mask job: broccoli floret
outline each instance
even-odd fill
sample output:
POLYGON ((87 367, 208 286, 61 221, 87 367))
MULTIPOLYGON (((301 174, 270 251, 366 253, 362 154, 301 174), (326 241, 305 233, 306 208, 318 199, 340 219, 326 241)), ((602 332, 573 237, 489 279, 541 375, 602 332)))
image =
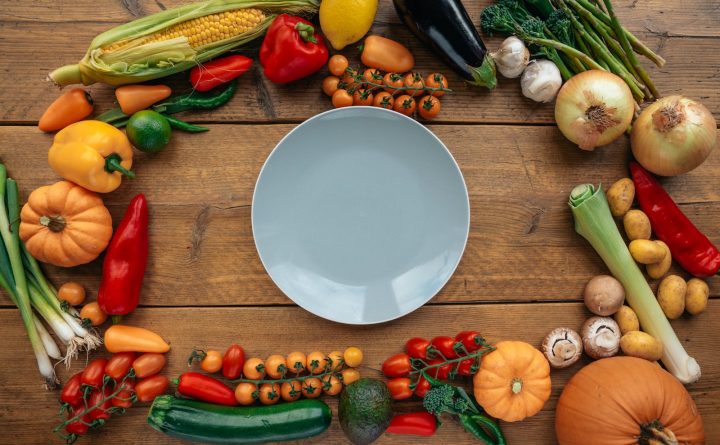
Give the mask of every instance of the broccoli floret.
POLYGON ((475 407, 470 404, 467 399, 460 394, 460 389, 454 386, 447 384, 441 384, 431 388, 424 397, 423 404, 426 410, 432 414, 439 415, 443 413, 460 414, 467 413, 475 410, 475 407))
POLYGON ((575 47, 575 37, 573 31, 572 23, 564 11, 560 9, 555 9, 546 21, 546 25, 552 34, 561 42, 572 47, 575 47))
POLYGON ((482 12, 480 21, 482 30, 489 35, 493 35, 493 33, 507 34, 511 34, 515 32, 515 29, 518 24, 513 17, 509 9, 498 4, 494 4, 485 8, 482 12))

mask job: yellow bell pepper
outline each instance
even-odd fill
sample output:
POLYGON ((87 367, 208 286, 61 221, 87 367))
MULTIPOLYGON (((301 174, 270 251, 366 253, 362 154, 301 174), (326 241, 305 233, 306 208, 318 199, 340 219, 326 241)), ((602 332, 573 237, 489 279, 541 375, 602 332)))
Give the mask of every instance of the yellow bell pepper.
POLYGON ((124 133, 111 125, 104 122, 92 120, 86 120, 69 125, 55 135, 54 141, 48 153, 48 160, 53 170, 65 179, 95 192, 102 193, 112 192, 120 186, 123 174, 133 179, 134 174, 130 169, 132 165, 132 147, 124 133))

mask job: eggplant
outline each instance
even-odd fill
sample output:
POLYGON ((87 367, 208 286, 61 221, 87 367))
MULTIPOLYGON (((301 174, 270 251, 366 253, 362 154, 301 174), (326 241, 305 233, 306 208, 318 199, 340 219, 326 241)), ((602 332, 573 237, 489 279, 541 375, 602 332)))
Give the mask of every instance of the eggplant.
POLYGON ((420 40, 429 45, 441 56, 448 65, 471 84, 492 89, 497 85, 495 65, 482 40, 460 0, 393 0, 396 11, 401 19, 420 40))

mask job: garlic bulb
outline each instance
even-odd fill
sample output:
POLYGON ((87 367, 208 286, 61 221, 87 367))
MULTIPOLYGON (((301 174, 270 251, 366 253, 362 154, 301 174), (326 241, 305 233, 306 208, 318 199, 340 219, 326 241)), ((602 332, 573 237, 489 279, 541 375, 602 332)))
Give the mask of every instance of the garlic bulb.
POLYGON ((551 102, 556 96, 562 85, 562 78, 559 70, 555 64, 548 60, 543 59, 532 61, 526 68, 522 74, 521 85, 523 95, 528 98, 538 102, 551 102))
POLYGON ((491 53, 491 56, 494 60, 498 71, 506 78, 516 78, 521 75, 529 61, 529 51, 521 40, 514 36, 511 36, 504 40, 496 52, 491 53))

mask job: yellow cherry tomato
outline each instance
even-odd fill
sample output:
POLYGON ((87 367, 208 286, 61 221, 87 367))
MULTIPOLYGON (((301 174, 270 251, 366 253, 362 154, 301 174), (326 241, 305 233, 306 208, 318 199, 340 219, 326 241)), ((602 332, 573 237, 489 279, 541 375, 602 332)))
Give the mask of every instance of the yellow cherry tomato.
POLYGON ((344 352, 343 356, 345 364, 350 367, 355 367, 359 366, 362 362, 363 358, 363 354, 362 350, 356 347, 348 347, 344 352))
POLYGON ((208 373, 216 373, 222 369, 222 362, 223 356, 221 352, 214 350, 210 350, 205 353, 205 357, 201 360, 200 365, 202 370, 208 373))
POLYGON ((253 380, 259 380, 264 378, 266 374, 265 365, 264 361, 261 359, 256 357, 252 357, 246 361, 243 367, 243 374, 245 378, 253 380))
POLYGON ((296 380, 292 380, 294 381, 284 382, 281 386, 281 396, 283 400, 288 401, 294 401, 299 399, 302 395, 302 386, 300 382, 296 380))
POLYGON ((65 301, 72 306, 76 306, 82 304, 85 299, 86 295, 85 290, 80 284, 73 282, 66 282, 59 288, 58 293, 58 298, 63 301, 65 301))
POLYGON ((281 398, 280 391, 280 385, 276 383, 274 384, 267 383, 261 385, 259 389, 259 396, 258 398, 262 404, 267 405, 272 405, 278 402, 281 398))
POLYGON ((339 371, 343 367, 344 363, 344 359, 342 353, 338 351, 331 351, 327 357, 329 370, 335 371, 339 371))
POLYGON ((345 56, 338 54, 331 56, 328 62, 328 68, 331 74, 337 76, 341 76, 349 65, 349 61, 345 56))
POLYGON ((315 351, 308 354, 307 359, 307 368, 311 374, 319 374, 325 371, 327 364, 327 358, 323 352, 315 351))
POLYGON ((338 89, 338 85, 340 81, 339 77, 333 76, 329 76, 324 78, 322 84, 322 90, 326 95, 331 97, 336 90, 338 89))
POLYGON ((92 326, 98 326, 104 323, 107 319, 107 314, 102 310, 97 302, 92 302, 83 306, 80 312, 80 319, 89 319, 92 326))
POLYGON ((360 374, 358 370, 353 368, 345 368, 341 373, 342 381, 344 385, 348 385, 360 379, 360 374))
POLYGON ((338 394, 342 391, 343 385, 341 381, 336 376, 332 375, 328 375, 322 378, 323 389, 324 393, 331 396, 334 396, 338 394))
POLYGON ((256 392, 258 387, 254 384, 246 382, 241 382, 243 383, 239 383, 235 390, 235 397, 238 403, 245 406, 253 404, 257 398, 258 394, 256 392))
POLYGON ((268 376, 273 379, 280 379, 286 374, 287 370, 285 356, 275 354, 268 357, 265 362, 265 369, 268 376))
POLYGON ((332 105, 336 108, 340 108, 349 106, 353 105, 353 97, 347 90, 343 89, 337 89, 333 94, 331 99, 332 105))
POLYGON ((307 398, 315 398, 319 397, 322 393, 322 383, 319 378, 312 377, 304 380, 302 384, 302 394, 307 398))
POLYGON ((289 353, 286 360, 286 366, 291 373, 298 373, 303 372, 306 366, 307 361, 306 356, 304 353, 297 351, 289 353))

